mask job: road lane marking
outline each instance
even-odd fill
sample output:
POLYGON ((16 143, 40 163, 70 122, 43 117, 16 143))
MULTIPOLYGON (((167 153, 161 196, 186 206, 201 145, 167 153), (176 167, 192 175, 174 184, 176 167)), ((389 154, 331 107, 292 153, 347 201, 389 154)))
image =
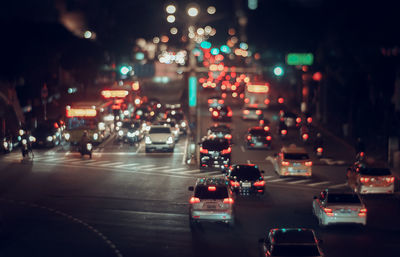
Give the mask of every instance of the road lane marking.
POLYGON ((188 174, 194 173, 198 173, 202 170, 198 169, 193 169, 195 170, 187 170, 183 172, 186 173, 190 173, 188 174))
POLYGON ((102 166, 114 166, 115 168, 116 165, 120 165, 124 163, 125 162, 111 162, 113 163, 106 164, 102 164, 102 166))
POLYGON ((309 182, 310 181, 302 180, 299 180, 295 181, 291 181, 286 183, 292 184, 296 184, 309 182))
POLYGON ((141 149, 142 148, 142 144, 139 144, 139 146, 135 152, 136 154, 139 153, 139 152, 141 149))
POLYGON ((116 165, 115 168, 126 168, 134 166, 138 166, 140 164, 136 163, 132 163, 128 164, 116 165))
POLYGON ((266 180, 273 177, 275 176, 264 176, 264 180, 266 180))
POLYGON ((102 164, 106 164, 111 162, 109 161, 97 161, 93 163, 97 165, 96 166, 100 164, 101 165, 102 164))
POLYGON ((168 170, 169 172, 174 171, 178 171, 186 169, 185 167, 181 167, 181 168, 170 169, 168 170))
POLYGON ((289 181, 292 179, 284 178, 278 178, 280 179, 276 179, 268 181, 269 182, 284 182, 289 181))
POLYGON ((149 165, 143 165, 139 167, 141 168, 146 168, 155 167, 155 165, 151 164, 149 165))
POLYGON ((323 182, 318 182, 310 184, 307 185, 310 186, 316 186, 326 184, 332 183, 328 181, 321 181, 323 182))
POLYGON ((245 150, 243 146, 240 146, 241 151, 244 152, 245 152, 245 150))

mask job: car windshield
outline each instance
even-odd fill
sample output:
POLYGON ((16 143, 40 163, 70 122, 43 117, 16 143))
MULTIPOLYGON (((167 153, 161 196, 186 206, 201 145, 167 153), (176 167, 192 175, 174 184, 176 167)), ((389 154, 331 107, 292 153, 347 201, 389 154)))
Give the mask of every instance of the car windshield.
POLYGON ((150 134, 165 133, 171 133, 171 131, 169 127, 151 127, 149 132, 150 134))
POLYGON ((233 177, 235 177, 239 180, 257 180, 261 177, 261 173, 259 169, 254 166, 237 166, 231 171, 230 175, 233 177))
POLYGON ((389 169, 383 168, 362 168, 364 169, 360 169, 360 174, 370 176, 386 176, 391 175, 391 171, 389 169))
POLYGON ((227 140, 223 139, 216 139, 214 140, 207 140, 202 143, 202 147, 210 151, 220 151, 228 148, 229 146, 229 144, 227 140))
POLYGON ((217 186, 215 186, 215 190, 209 190, 209 186, 199 185, 195 188, 194 196, 200 199, 221 199, 228 198, 228 191, 227 187, 217 186))
POLYGON ((295 257, 302 256, 320 256, 320 253, 317 246, 315 245, 273 245, 271 251, 272 256, 291 256, 295 257))
POLYGON ((284 155, 284 159, 295 160, 305 160, 309 159, 309 158, 308 154, 304 153, 285 153, 284 155))
POLYGON ((340 194, 334 193, 336 194, 328 194, 328 203, 345 203, 343 204, 350 203, 348 204, 357 203, 361 203, 359 198, 357 194, 340 194))

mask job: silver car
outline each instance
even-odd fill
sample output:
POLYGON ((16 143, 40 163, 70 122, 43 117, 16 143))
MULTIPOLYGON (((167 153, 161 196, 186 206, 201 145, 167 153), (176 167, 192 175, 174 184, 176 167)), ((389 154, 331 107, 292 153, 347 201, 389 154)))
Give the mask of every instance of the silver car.
POLYGON ((189 211, 189 216, 190 224, 193 229, 196 224, 202 222, 222 222, 228 224, 229 226, 233 226, 235 221, 234 212, 234 199, 227 180, 225 178, 215 177, 210 177, 208 178, 201 178, 197 180, 195 186, 191 186, 187 189, 194 192, 189 201, 190 202, 189 211))
POLYGON ((345 223, 361 224, 361 225, 365 226, 367 221, 367 210, 364 204, 358 194, 351 191, 343 189, 341 190, 330 189, 326 189, 321 192, 319 196, 314 196, 313 205, 312 203, 313 213, 317 217, 320 227, 332 224, 345 223))
POLYGON ((175 146, 175 142, 174 135, 172 131, 170 126, 158 125, 151 125, 151 126, 145 138, 145 150, 146 152, 155 151, 168 151, 173 152, 175 146))

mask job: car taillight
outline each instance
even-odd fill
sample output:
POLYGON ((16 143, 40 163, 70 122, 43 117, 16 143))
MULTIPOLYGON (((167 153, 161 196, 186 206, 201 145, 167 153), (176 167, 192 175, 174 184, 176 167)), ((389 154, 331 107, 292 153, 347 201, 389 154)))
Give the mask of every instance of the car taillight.
POLYGON ((222 98, 226 98, 227 94, 226 93, 222 93, 221 96, 222 98))
POLYGON ((224 86, 223 84, 221 87, 222 90, 225 90, 226 88, 225 84, 224 86))
POLYGON ((267 131, 271 130, 270 129, 270 127, 268 126, 264 126, 264 130, 267 131))
POLYGON ((227 115, 228 117, 232 117, 233 114, 231 110, 229 111, 228 111, 227 115))
POLYGON ((360 182, 364 183, 368 183, 370 180, 370 178, 366 177, 361 177, 360 180, 360 182))
POLYGON ((284 135, 288 134, 287 133, 287 130, 281 130, 281 134, 284 135))
POLYGON ((307 123, 311 124, 312 122, 312 117, 308 117, 307 119, 307 123))
POLYGON ((297 117, 296 120, 297 123, 301 123, 301 118, 299 117, 297 117))
POLYGON ((280 163, 284 166, 289 166, 289 162, 285 161, 283 161, 280 163))
POLYGON ((216 191, 216 187, 214 186, 208 186, 208 191, 216 191))
POLYGON ((249 110, 245 110, 242 112, 246 115, 247 115, 251 112, 249 110))
POLYGON ((269 99, 265 99, 264 102, 267 106, 268 105, 270 104, 270 100, 269 99))
POLYGON ((318 153, 322 153, 323 152, 323 148, 322 147, 318 147, 317 150, 318 153))
POLYGON ((256 114, 259 115, 263 114, 262 113, 262 111, 260 110, 256 110, 256 114))
POLYGON ((264 124, 264 120, 260 120, 259 123, 260 126, 264 124))
POLYGON ((303 134, 302 137, 304 140, 307 140, 309 136, 308 134, 303 134))
POLYGON ((251 140, 252 138, 249 134, 247 137, 247 140, 251 140))
POLYGON ((312 166, 312 161, 308 161, 304 163, 306 164, 304 165, 308 166, 312 166))
POLYGON ((387 177, 386 180, 388 183, 393 183, 395 179, 394 177, 387 177))
POLYGON ((231 149, 232 151, 231 147, 228 147, 228 148, 221 151, 222 154, 227 154, 231 153, 231 149))
POLYGON ((218 112, 217 111, 213 111, 212 114, 215 118, 216 117, 218 116, 218 112))
POLYGON ((214 101, 212 99, 208 99, 208 104, 210 104, 214 101))
POLYGON ((249 101, 249 98, 245 98, 244 101, 245 103, 249 103, 250 99, 249 101))
POLYGON ((224 104, 224 100, 220 99, 219 101, 218 99, 218 104, 224 104))
POLYGON ((266 140, 270 141, 272 138, 271 136, 268 136, 267 135, 266 140))
POLYGON ((231 88, 231 90, 236 90, 238 88, 234 85, 232 85, 231 88))
POLYGON ((334 216, 333 211, 332 213, 332 209, 328 208, 325 208, 323 209, 327 216, 334 216))
POLYGON ((233 198, 225 198, 223 201, 224 204, 233 204, 234 202, 233 198))
POLYGON ((364 215, 365 217, 367 213, 367 209, 365 208, 363 208, 359 210, 358 216, 363 217, 364 215))
POLYGON ((260 180, 260 181, 253 182, 255 183, 252 185, 257 186, 264 186, 265 185, 265 181, 264 180, 260 180))
POLYGON ((360 155, 359 153, 360 157, 364 157, 365 153, 364 152, 360 152, 360 155))
POLYGON ((208 152, 208 150, 203 148, 204 147, 200 147, 200 152, 204 154, 207 154, 208 152))
POLYGON ((232 135, 230 134, 228 134, 223 137, 226 139, 230 139, 228 140, 232 139, 232 135))
POLYGON ((199 203, 200 203, 200 199, 196 197, 191 197, 189 202, 192 204, 199 203))
POLYGON ((235 187, 239 187, 240 185, 240 183, 236 181, 230 181, 231 186, 235 187))
POLYGON ((279 99, 278 97, 278 103, 283 104, 284 102, 284 98, 280 97, 279 99))

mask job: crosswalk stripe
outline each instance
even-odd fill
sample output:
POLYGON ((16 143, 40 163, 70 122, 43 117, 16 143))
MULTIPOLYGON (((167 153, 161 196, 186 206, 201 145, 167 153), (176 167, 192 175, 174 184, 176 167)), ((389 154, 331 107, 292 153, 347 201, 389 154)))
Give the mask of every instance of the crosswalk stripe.
POLYGON ((155 165, 151 165, 153 164, 149 165, 143 165, 139 167, 141 168, 146 168, 155 167, 155 165))
POLYGON ((170 169, 167 171, 178 171, 186 169, 185 167, 181 167, 181 168, 170 169))
POLYGON ((290 181, 286 183, 292 184, 296 184, 308 182, 310 181, 302 180, 299 180, 295 181, 290 181))
POLYGON ((323 182, 318 182, 310 184, 307 185, 309 186, 315 186, 320 185, 327 184, 331 183, 328 181, 321 181, 323 182))
POLYGON ((214 175, 221 174, 222 176, 221 171, 211 171, 209 172, 202 172, 199 174, 204 175, 214 175))
POLYGON ((196 169, 194 170, 188 170, 184 172, 186 173, 197 173, 201 171, 200 169, 196 169))
POLYGON ((111 162, 109 161, 97 161, 90 164, 100 165, 98 164, 102 165, 100 164, 106 164, 111 162))
POLYGON ((105 167, 119 165, 125 163, 123 162, 111 162, 113 163, 103 164, 101 166, 105 167))
POLYGON ((114 167, 118 168, 125 168, 137 166, 140 164, 136 163, 129 163, 131 164, 127 164, 117 165, 114 167))
POLYGON ((169 169, 172 167, 170 166, 161 166, 156 168, 160 169, 169 169))

